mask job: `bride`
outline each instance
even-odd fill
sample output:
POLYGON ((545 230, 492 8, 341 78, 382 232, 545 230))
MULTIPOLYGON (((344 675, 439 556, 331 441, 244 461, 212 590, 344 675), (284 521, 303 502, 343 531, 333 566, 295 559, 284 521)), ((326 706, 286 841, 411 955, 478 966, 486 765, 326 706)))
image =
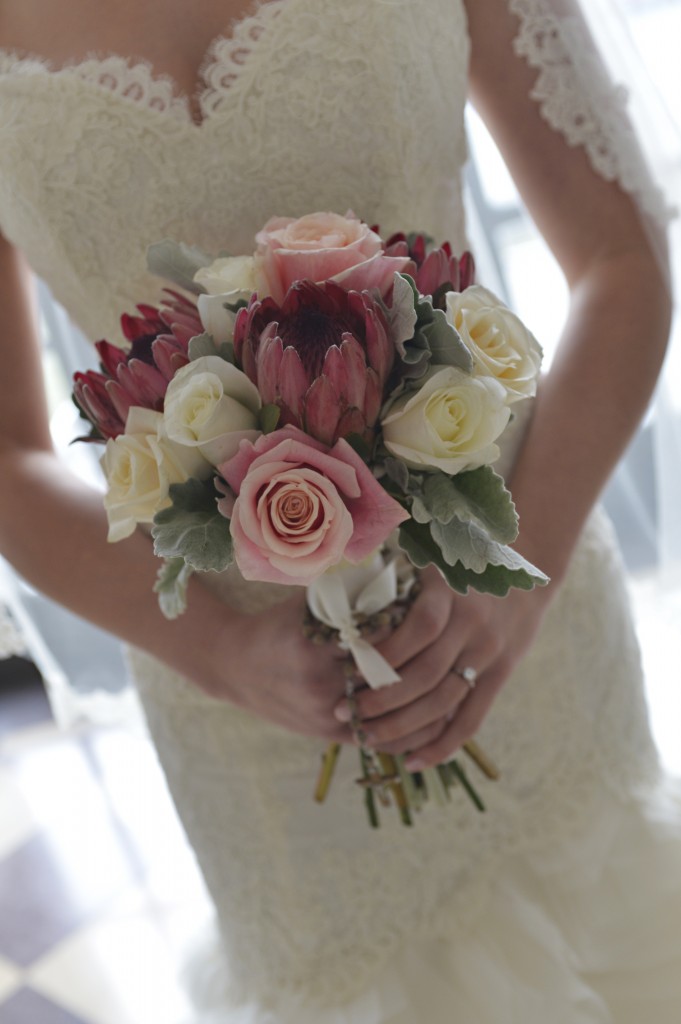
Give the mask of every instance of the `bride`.
POLYGON ((638 657, 610 528, 593 505, 646 407, 664 354, 670 314, 662 228, 663 209, 569 0, 270 0, 246 11, 242 0, 115 2, 11 0, 0 11, 0 207, 1 249, 0 549, 35 586, 130 643, 130 661, 171 790, 215 903, 221 938, 197 959, 197 1021, 230 1024, 543 1024, 677 1022, 681 993, 681 804, 661 775, 647 725, 638 657), (233 573, 193 582, 188 613, 171 624, 159 614, 152 588, 158 565, 144 533, 110 547, 101 499, 67 474, 51 452, 27 265, 39 272, 90 338, 120 339, 119 314, 159 297, 161 284, 145 272, 146 245, 165 236, 235 253, 252 251, 254 232, 271 216, 350 208, 383 231, 420 230, 465 248, 460 176, 466 155, 462 113, 468 92, 484 118, 571 287, 571 307, 556 360, 507 438, 503 458, 523 524, 518 549, 553 578, 550 587, 500 598, 452 593, 436 573, 424 575, 424 588, 405 622, 380 648, 403 678, 393 687, 360 695, 360 713, 375 745, 425 766, 441 762, 475 734, 503 765, 503 778, 484 790, 489 813, 476 816, 463 800, 443 810, 429 806, 411 831, 387 820, 379 832, 368 830, 354 791, 352 758, 344 758, 327 805, 314 806, 308 788, 324 741, 351 742, 342 673, 332 649, 313 647, 301 633, 302 599, 272 586, 247 584, 233 573), (453 666, 474 669, 474 688, 453 666))

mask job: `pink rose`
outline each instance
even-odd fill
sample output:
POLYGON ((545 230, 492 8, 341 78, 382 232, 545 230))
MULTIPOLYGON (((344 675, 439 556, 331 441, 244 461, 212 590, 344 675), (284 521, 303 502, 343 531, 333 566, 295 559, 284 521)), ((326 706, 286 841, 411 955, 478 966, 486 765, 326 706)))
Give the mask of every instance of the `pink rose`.
POLYGON ((256 236, 258 247, 255 254, 256 273, 264 287, 258 289, 272 296, 281 305, 289 288, 295 281, 308 280, 318 283, 333 279, 346 290, 365 290, 375 288, 384 296, 393 284, 394 273, 409 269, 411 262, 408 256, 393 257, 384 255, 382 238, 351 213, 343 216, 328 212, 318 212, 297 219, 276 217, 271 219, 256 236))
POLYGON ((308 585, 329 568, 343 560, 357 563, 377 549, 400 523, 409 517, 408 513, 384 491, 364 462, 344 440, 340 440, 331 448, 311 438, 295 427, 289 426, 259 438, 255 443, 243 441, 237 454, 218 469, 237 497, 234 503, 225 498, 218 504, 223 514, 230 515, 236 562, 245 579, 287 584, 308 585))

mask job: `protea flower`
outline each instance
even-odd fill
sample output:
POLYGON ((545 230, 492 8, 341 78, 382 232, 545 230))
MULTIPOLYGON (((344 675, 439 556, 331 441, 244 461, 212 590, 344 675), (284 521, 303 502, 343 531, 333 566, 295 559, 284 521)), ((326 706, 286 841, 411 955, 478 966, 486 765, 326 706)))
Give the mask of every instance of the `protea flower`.
POLYGON ((436 307, 445 309, 444 296, 448 291, 461 292, 475 281, 475 268, 472 254, 466 250, 459 259, 453 256, 450 244, 446 241, 441 247, 428 250, 428 239, 422 234, 406 236, 400 233, 390 237, 386 243, 386 254, 393 256, 409 256, 415 265, 415 283, 420 293, 431 296, 436 307))
POLYGON ((140 316, 125 314, 121 317, 121 329, 131 345, 126 350, 103 340, 96 343, 102 372, 90 371, 74 374, 74 399, 82 413, 94 425, 89 440, 104 440, 115 437, 124 432, 128 411, 132 405, 161 411, 168 384, 178 369, 188 363, 188 341, 203 331, 196 306, 192 301, 173 291, 166 289, 166 299, 161 309, 144 304, 137 307, 140 316))
POLYGON ((280 425, 297 425, 323 443, 331 445, 339 438, 358 433, 369 440, 383 400, 385 385, 395 360, 395 347, 390 339, 387 321, 377 298, 368 292, 346 291, 331 281, 319 285, 301 280, 290 287, 281 306, 269 297, 262 300, 255 299, 237 315, 234 334, 234 348, 237 362, 259 390, 264 404, 276 404, 281 411, 280 425))

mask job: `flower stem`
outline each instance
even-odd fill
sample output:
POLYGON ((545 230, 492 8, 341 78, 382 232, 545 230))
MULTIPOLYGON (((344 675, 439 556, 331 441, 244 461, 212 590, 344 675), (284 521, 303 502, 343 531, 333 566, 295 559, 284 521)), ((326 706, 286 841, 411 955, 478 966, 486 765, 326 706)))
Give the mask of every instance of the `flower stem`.
POLYGON ((469 780, 465 771, 457 761, 455 760, 449 762, 450 767, 473 803, 480 812, 484 812, 486 809, 484 804, 469 780))
POLYGON ((322 763, 314 795, 314 799, 320 803, 324 802, 327 795, 341 749, 340 743, 330 743, 322 757, 322 763))
POLYGON ((370 825, 374 828, 380 827, 380 822, 376 806, 375 798, 370 779, 371 771, 370 760, 365 752, 360 749, 360 757, 364 779, 370 784, 366 785, 364 798, 370 825))
POLYGON ((473 761, 486 777, 492 780, 497 780, 500 776, 500 771, 479 744, 473 740, 469 740, 468 742, 464 743, 463 748, 466 753, 473 761))
POLYGON ((403 824, 410 827, 413 823, 410 813, 409 803, 399 775, 396 759, 391 755, 378 752, 377 756, 383 772, 386 777, 395 779, 389 785, 403 824))

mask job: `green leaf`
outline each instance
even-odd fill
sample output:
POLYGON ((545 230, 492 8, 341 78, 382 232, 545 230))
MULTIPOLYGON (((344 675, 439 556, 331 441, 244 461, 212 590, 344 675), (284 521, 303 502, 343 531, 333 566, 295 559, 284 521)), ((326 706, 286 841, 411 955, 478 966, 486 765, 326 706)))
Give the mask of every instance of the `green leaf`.
POLYGON ((404 493, 408 493, 410 476, 408 468, 402 461, 393 457, 387 457, 384 461, 385 470, 388 476, 404 493))
POLYGON ((392 305, 386 308, 386 312, 389 323, 391 339, 404 359, 405 353, 405 343, 413 338, 417 322, 417 315, 415 309, 417 294, 413 280, 407 275, 396 273, 394 277, 392 305))
POLYGON ((459 563, 466 569, 478 574, 483 574, 489 565, 503 567, 511 571, 524 571, 530 575, 536 574, 538 579, 547 579, 536 568, 519 554, 509 547, 498 543, 476 524, 472 522, 462 522, 455 518, 444 524, 434 520, 430 524, 431 535, 442 552, 443 558, 448 565, 453 566, 459 563))
POLYGON ((462 340, 457 330, 447 321, 445 313, 439 309, 432 309, 432 321, 421 328, 431 353, 431 363, 439 365, 447 365, 454 366, 470 374, 473 370, 473 361, 470 352, 462 340))
POLYGON ((217 492, 211 479, 205 482, 190 478, 186 483, 170 485, 170 496, 173 505, 155 514, 152 530, 155 554, 167 558, 182 558, 194 569, 202 571, 222 571, 233 561, 233 549, 228 520, 221 515, 217 507, 217 492))
MULTIPOLYGON (((439 471, 426 476, 422 494, 423 504, 433 519, 445 524, 456 518, 464 522, 474 521, 493 538, 503 544, 513 543, 518 533, 518 519, 510 492, 506 488, 503 480, 489 465, 451 477, 439 471)), ((419 521, 426 521, 414 512, 419 521)))
POLYGON ((428 524, 433 520, 434 516, 424 501, 421 495, 417 494, 413 496, 411 508, 411 514, 415 521, 420 524, 428 524))
POLYGON ((472 373, 473 365, 471 354, 454 327, 447 320, 444 311, 434 308, 429 296, 420 296, 413 280, 408 274, 395 275, 402 281, 400 300, 405 306, 408 298, 407 285, 411 292, 416 318, 416 323, 412 340, 406 340, 398 346, 402 361, 402 376, 417 379, 424 374, 430 365, 448 365, 457 367, 467 373, 472 373))
POLYGON ((184 243, 179 243, 171 239, 165 239, 151 245, 147 248, 147 263, 150 273, 170 281, 195 294, 201 294, 206 290, 194 282, 194 276, 200 268, 210 265, 214 258, 197 247, 188 246, 184 243))
POLYGON ((526 568, 510 569, 504 565, 489 564, 482 574, 465 568, 460 562, 450 566, 445 560, 441 549, 431 535, 431 526, 417 523, 412 519, 400 525, 398 541, 400 546, 416 567, 423 568, 431 564, 439 570, 451 588, 460 593, 466 594, 469 588, 501 597, 505 596, 512 587, 525 590, 532 590, 536 584, 542 585, 548 582, 547 577, 528 562, 524 562, 526 568))
POLYGON ((272 433, 277 427, 281 413, 281 409, 275 404, 271 403, 263 406, 260 411, 259 418, 260 428, 264 434, 272 433))
POLYGON ((234 365, 234 351, 232 342, 224 342, 218 347, 209 333, 205 332, 189 340, 188 352, 190 361, 195 361, 200 358, 206 356, 217 356, 226 361, 234 365))
POLYGON ((164 616, 169 619, 175 619, 185 611, 187 606, 187 586, 194 569, 184 561, 181 557, 165 559, 157 575, 157 580, 153 589, 159 596, 159 605, 164 616))
POLYGON ((188 347, 188 353, 190 361, 195 361, 200 358, 207 356, 215 356, 219 354, 212 337, 209 333, 205 332, 190 339, 188 347))

